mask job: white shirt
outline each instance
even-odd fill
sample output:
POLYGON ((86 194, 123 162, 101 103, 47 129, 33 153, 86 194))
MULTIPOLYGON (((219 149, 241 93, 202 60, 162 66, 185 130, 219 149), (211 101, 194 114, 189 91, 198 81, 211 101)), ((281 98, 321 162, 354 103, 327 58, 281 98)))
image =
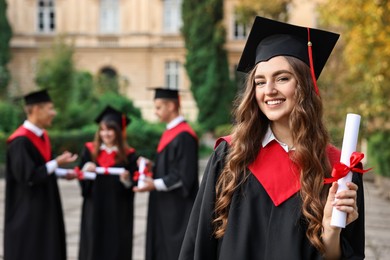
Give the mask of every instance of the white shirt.
MULTIPOLYGON (((35 125, 29 121, 27 120, 25 120, 23 124, 23 127, 29 130, 39 137, 42 137, 44 130, 35 125)), ((58 168, 58 164, 56 160, 52 160, 46 163, 46 167, 48 174, 51 174, 58 168)))
MULTIPOLYGON (((160 179, 154 179, 153 181, 157 191, 169 191, 180 187, 183 185, 182 181, 180 181, 168 188, 164 182, 163 179, 159 178, 160 179)), ((182 122, 186 120, 185 119, 183 116, 180 115, 174 119, 170 122, 168 123, 166 128, 169 130, 175 127, 182 122)))
POLYGON ((289 149, 288 145, 276 139, 275 135, 274 135, 270 126, 269 125, 266 133, 264 137, 262 142, 262 146, 264 147, 270 143, 270 142, 274 140, 278 142, 281 146, 287 153, 291 150, 295 150, 295 148, 294 147, 290 149, 289 149))

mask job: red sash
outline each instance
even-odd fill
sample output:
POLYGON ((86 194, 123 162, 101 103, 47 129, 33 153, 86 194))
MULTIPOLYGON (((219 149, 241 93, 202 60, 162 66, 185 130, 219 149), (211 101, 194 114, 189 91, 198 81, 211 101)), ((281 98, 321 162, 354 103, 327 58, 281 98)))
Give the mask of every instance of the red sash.
MULTIPOLYGON (((266 146, 261 148, 254 162, 249 165, 248 168, 261 184, 269 195, 275 206, 278 206, 288 199, 300 190, 300 169, 290 158, 290 153, 293 153, 294 151, 287 152, 281 147, 279 143, 274 140, 266 146)), ((328 146, 326 151, 332 167, 340 158, 340 152, 335 146, 328 146)), ((223 137, 217 140, 217 144, 224 140, 231 144, 231 136, 223 137)))
POLYGON ((174 140, 176 136, 183 132, 187 132, 191 135, 197 140, 198 139, 196 134, 189 124, 185 122, 182 122, 173 128, 165 131, 162 135, 160 139, 160 141, 157 148, 157 152, 160 153, 170 142, 174 140))
MULTIPOLYGON (((97 158, 96 159, 97 164, 102 167, 110 167, 114 166, 117 162, 116 161, 117 151, 113 151, 110 153, 104 150, 101 150, 98 154, 97 158)), ((93 153, 95 149, 94 147, 94 143, 92 142, 87 142, 85 145, 91 153, 93 153)), ((129 148, 125 151, 127 155, 131 154, 135 152, 135 149, 133 148, 129 148)))
POLYGON ((37 149, 47 163, 51 158, 51 147, 49 138, 45 129, 43 132, 43 140, 31 131, 25 128, 24 126, 20 126, 7 140, 7 143, 9 143, 15 139, 15 138, 23 136, 27 137, 37 149))

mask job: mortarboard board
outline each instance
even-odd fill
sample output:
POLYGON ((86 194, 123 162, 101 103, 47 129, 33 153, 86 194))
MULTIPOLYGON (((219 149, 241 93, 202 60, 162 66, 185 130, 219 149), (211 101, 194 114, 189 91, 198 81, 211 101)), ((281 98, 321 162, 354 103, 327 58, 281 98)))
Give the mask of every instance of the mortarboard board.
POLYGON ((162 98, 163 99, 170 99, 179 100, 179 94, 177 89, 171 89, 159 87, 155 88, 152 88, 150 89, 155 91, 155 94, 154 99, 162 98))
POLYGON ((24 96, 24 100, 26 105, 32 105, 34 104, 48 102, 52 102, 47 90, 45 89, 43 90, 35 91, 27 94, 24 96))
POLYGON ((335 33, 321 30, 284 23, 257 16, 252 27, 242 54, 237 70, 243 72, 248 72, 258 63, 262 61, 266 61, 276 56, 291 56, 299 59, 307 64, 310 68, 312 72, 312 78, 316 87, 316 82, 332 51, 340 35, 335 33))
POLYGON ((95 122, 99 124, 100 122, 105 121, 113 121, 117 123, 123 131, 126 127, 131 121, 129 117, 128 117, 123 113, 119 111, 108 105, 109 106, 106 106, 104 110, 99 114, 95 120, 95 122))

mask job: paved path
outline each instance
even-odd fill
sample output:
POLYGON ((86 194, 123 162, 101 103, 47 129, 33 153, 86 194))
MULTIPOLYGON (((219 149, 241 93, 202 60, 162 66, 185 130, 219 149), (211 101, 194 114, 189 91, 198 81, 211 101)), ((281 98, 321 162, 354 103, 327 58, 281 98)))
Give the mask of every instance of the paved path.
MULTIPOLYGON (((390 201, 380 197, 376 188, 372 182, 366 181, 365 186, 366 214, 366 259, 371 260, 390 260, 390 201)), ((64 212, 67 235, 68 260, 76 260, 77 258, 79 235, 80 217, 81 199, 78 184, 74 181, 59 180, 59 184, 61 192, 64 212)), ((133 242, 134 246, 134 260, 144 260, 144 247, 148 194, 137 194, 135 202, 135 208, 134 238, 133 242)), ((4 179, 0 179, 0 230, 1 234, 0 239, 0 259, 2 259, 3 253, 3 240, 4 198, 4 179)))

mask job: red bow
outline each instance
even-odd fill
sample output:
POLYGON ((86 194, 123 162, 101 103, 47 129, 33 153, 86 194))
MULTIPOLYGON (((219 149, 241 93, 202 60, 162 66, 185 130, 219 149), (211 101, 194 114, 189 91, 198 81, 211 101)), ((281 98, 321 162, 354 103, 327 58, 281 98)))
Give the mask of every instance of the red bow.
POLYGON ((74 170, 76 174, 78 179, 81 180, 84 178, 84 174, 83 173, 78 166, 74 168, 74 170))
POLYGON ((363 174, 371 170, 373 168, 370 168, 366 170, 359 168, 355 166, 360 163, 360 161, 364 158, 364 154, 359 152, 354 152, 351 154, 350 161, 350 166, 348 166, 343 163, 339 162, 335 164, 334 164, 331 175, 332 177, 324 179, 324 184, 329 184, 334 182, 344 177, 350 172, 357 172, 361 174, 363 174))
MULTIPOLYGON (((136 171, 134 172, 133 181, 138 181, 140 175, 139 171, 136 171)), ((150 177, 152 177, 153 173, 148 170, 148 168, 145 168, 144 171, 145 176, 150 177)))

